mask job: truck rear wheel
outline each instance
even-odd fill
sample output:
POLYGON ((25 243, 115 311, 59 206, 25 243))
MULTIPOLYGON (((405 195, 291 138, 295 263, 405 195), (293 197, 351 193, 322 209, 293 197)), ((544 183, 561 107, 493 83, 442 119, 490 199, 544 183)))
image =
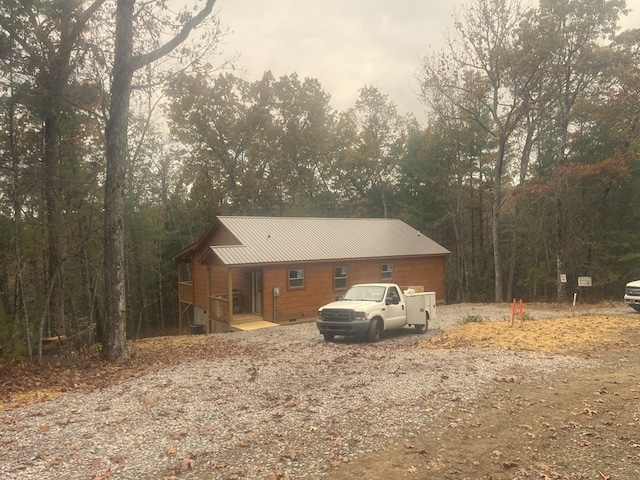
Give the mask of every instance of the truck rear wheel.
POLYGON ((416 333, 420 334, 424 334, 427 332, 428 328, 429 315, 427 311, 426 315, 425 324, 423 325, 415 324, 414 326, 416 333))
POLYGON ((373 319, 370 323, 369 329, 367 334, 367 338, 369 342, 378 342, 380 338, 380 323, 378 319, 373 319))

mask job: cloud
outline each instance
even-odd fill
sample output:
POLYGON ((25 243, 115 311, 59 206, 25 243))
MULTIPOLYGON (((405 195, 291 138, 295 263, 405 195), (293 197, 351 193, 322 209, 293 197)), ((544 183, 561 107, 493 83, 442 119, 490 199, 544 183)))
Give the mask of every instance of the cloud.
MULTIPOLYGON (((423 57, 442 48, 452 27, 452 11, 465 3, 438 0, 325 0, 320 2, 309 0, 227 0, 218 2, 220 21, 233 32, 225 39, 225 52, 229 57, 239 53, 240 57, 236 65, 247 72, 247 80, 258 80, 267 69, 276 77, 297 73, 300 78, 309 77, 318 79, 326 93, 331 94, 333 107, 342 111, 354 105, 361 87, 374 86, 398 105, 400 113, 411 112, 424 121, 423 107, 417 97, 418 86, 415 77, 423 57)), ((621 22, 625 28, 639 27, 640 0, 628 0, 627 5, 633 12, 621 22)))
POLYGON ((365 86, 374 86, 398 105, 401 113, 412 111, 419 115, 422 109, 417 99, 414 77, 422 56, 429 52, 429 47, 441 43, 450 20, 450 3, 441 1, 399 0, 392 2, 357 0, 327 0, 322 2, 295 0, 273 0, 269 2, 235 0, 220 5, 220 20, 233 32, 226 40, 228 54, 241 53, 237 66, 247 71, 248 80, 258 79, 268 69, 277 77, 295 72, 301 77, 313 77, 320 81, 325 91, 331 95, 333 107, 342 110, 351 107, 357 98, 359 89, 365 86))

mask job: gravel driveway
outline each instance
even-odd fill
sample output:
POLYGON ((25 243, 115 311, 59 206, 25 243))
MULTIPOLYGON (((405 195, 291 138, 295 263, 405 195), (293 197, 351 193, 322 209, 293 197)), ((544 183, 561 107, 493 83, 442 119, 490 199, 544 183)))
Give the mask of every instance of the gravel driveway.
MULTIPOLYGON (((176 476, 181 478, 252 479, 279 478, 312 479, 324 477, 333 468, 381 447, 399 435, 415 432, 438 416, 481 393, 484 386, 499 379, 540 377, 554 371, 589 368, 589 362, 574 357, 532 353, 476 350, 434 351, 417 348, 419 343, 471 316, 495 320, 508 318, 509 306, 481 305, 454 305, 438 307, 438 318, 431 322, 427 335, 416 335, 409 329, 386 333, 378 344, 350 340, 324 341, 313 323, 228 334, 224 334, 228 348, 218 360, 189 362, 88 394, 71 394, 54 400, 0 413, 0 479, 101 479, 155 479, 176 476)), ((538 319, 566 314, 579 315, 605 307, 560 308, 551 306, 526 308, 529 316, 538 319)), ((606 309, 608 314, 626 312, 626 307, 619 305, 606 309)))

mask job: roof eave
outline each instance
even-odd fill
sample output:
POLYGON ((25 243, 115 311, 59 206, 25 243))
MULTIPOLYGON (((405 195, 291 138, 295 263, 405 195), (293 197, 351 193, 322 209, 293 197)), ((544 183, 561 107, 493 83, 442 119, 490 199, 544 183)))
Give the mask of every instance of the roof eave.
POLYGON ((223 259, 218 256, 213 249, 213 247, 209 247, 206 252, 202 255, 198 261, 202 263, 207 263, 209 258, 214 257, 218 259, 225 266, 229 268, 265 267, 272 266, 310 264, 317 264, 333 262, 350 262, 395 259, 419 258, 430 257, 443 257, 452 254, 449 251, 440 253, 426 254, 400 255, 393 255, 374 257, 333 258, 321 259, 305 259, 281 261, 266 261, 251 263, 225 263, 223 259))

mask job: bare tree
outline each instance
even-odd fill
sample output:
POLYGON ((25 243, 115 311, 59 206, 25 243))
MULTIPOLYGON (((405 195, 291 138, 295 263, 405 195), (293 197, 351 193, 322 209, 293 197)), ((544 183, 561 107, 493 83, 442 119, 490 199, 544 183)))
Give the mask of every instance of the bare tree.
POLYGON ((451 41, 445 54, 424 59, 421 77, 423 101, 435 109, 453 111, 462 120, 476 124, 488 134, 493 140, 492 228, 495 290, 495 302, 502 302, 504 298, 500 226, 503 197, 502 189, 511 139, 520 124, 524 112, 522 91, 527 90, 537 66, 531 64, 531 71, 525 72, 515 67, 521 64, 516 60, 520 53, 515 46, 516 30, 522 16, 522 9, 517 0, 472 0, 462 17, 456 17, 455 24, 460 37, 457 42, 451 41), (446 105, 453 105, 455 109, 449 109, 446 105))
POLYGON ((105 129, 106 143, 105 225, 104 231, 105 265, 104 271, 105 319, 102 357, 113 362, 127 357, 126 342, 126 302, 124 252, 124 206, 127 156, 128 152, 128 130, 129 108, 133 76, 136 71, 166 56, 187 39, 190 33, 210 15, 216 0, 207 0, 205 6, 195 16, 188 19, 176 35, 160 47, 148 53, 133 55, 134 35, 134 14, 135 0, 117 0, 115 50, 111 94, 110 115, 105 129))
MULTIPOLYGON (((623 0, 548 0, 541 2, 538 27, 540 37, 548 40, 547 48, 549 52, 548 73, 552 93, 549 110, 553 117, 552 122, 555 164, 557 168, 563 166, 573 147, 572 133, 576 130, 572 120, 574 109, 581 99, 589 95, 596 84, 602 65, 598 60, 596 54, 600 47, 599 42, 616 32, 619 15, 624 12, 625 4, 623 0)), ((565 207, 562 197, 566 187, 566 178, 558 170, 554 195, 556 238, 556 280, 558 301, 563 301, 567 299, 566 283, 562 281, 562 276, 565 271, 565 207)))

